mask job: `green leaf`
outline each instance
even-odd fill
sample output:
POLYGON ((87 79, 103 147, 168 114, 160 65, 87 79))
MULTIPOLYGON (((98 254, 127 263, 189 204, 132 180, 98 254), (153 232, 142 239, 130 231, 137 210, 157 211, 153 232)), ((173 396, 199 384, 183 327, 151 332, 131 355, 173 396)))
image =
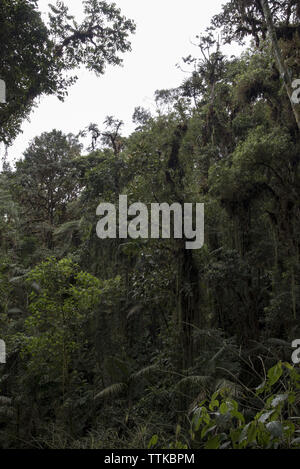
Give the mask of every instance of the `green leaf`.
POLYGON ((268 371, 268 373, 269 385, 272 386, 279 380, 282 375, 283 372, 282 367, 282 362, 280 362, 278 363, 268 371))
POLYGON ((153 435, 148 445, 148 449, 150 449, 154 447, 155 447, 158 442, 158 435, 154 434, 156 435, 153 435))
POLYGON ((243 424, 245 423, 245 419, 242 413, 234 409, 234 410, 231 411, 231 416, 236 418, 237 420, 243 424))
POLYGON ((259 417, 258 421, 261 423, 265 423, 275 411, 274 410, 270 410, 272 411, 265 412, 259 417))
POLYGON ((203 429, 201 432, 201 439, 202 439, 209 433, 216 429, 217 427, 218 426, 214 425, 214 422, 210 422, 212 423, 207 424, 203 429))
POLYGON ((273 437, 278 438, 282 437, 283 435, 283 427, 280 421, 273 421, 271 422, 270 422, 266 425, 266 429, 270 432, 273 437))
POLYGON ((211 401, 211 402, 209 406, 209 408, 212 412, 216 406, 217 409, 219 406, 219 402, 218 400, 215 400, 211 401))
POLYGON ((256 423, 252 421, 249 427, 248 436, 248 442, 251 443, 255 441, 256 440, 257 430, 256 423))
POLYGON ((208 441, 205 445, 205 449, 209 449, 210 450, 215 449, 219 449, 220 445, 220 437, 217 435, 208 441))
POLYGON ((266 385, 266 381, 263 381, 256 389, 256 391, 258 395, 262 393, 265 389, 266 385))
POLYGON ((228 412, 229 409, 227 403, 223 402, 220 407, 220 412, 223 416, 224 415, 228 412))

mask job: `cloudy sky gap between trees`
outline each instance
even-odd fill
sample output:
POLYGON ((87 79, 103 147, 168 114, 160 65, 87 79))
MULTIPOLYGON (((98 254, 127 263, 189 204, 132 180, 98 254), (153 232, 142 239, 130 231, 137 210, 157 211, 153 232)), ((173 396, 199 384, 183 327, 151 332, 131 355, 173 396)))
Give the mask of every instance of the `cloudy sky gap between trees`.
MULTIPOLYGON (((198 57, 198 50, 193 44, 196 35, 204 32, 209 25, 211 17, 220 11, 224 0, 209 0, 211 1, 188 0, 184 3, 180 0, 116 0, 115 2, 121 9, 123 15, 134 20, 137 26, 136 34, 131 38, 133 50, 123 56, 123 67, 107 67, 105 75, 97 77, 91 72, 84 70, 78 71, 78 82, 69 91, 68 96, 63 104, 55 97, 42 97, 30 117, 30 121, 25 121, 22 127, 23 131, 8 150, 8 160, 12 162, 21 158, 30 141, 36 136, 56 128, 66 133, 70 132, 76 134, 90 123, 95 122, 101 127, 106 116, 111 115, 124 121, 123 134, 128 135, 135 127, 131 120, 135 107, 141 106, 155 111, 154 92, 158 89, 166 89, 179 86, 187 74, 175 66, 189 54, 198 57)), ((82 18, 82 0, 65 0, 65 4, 69 6, 71 12, 77 18, 82 18)), ((46 22, 49 0, 38 0, 39 7, 46 22)), ((238 54, 241 50, 236 46, 225 47, 226 54, 238 54)))

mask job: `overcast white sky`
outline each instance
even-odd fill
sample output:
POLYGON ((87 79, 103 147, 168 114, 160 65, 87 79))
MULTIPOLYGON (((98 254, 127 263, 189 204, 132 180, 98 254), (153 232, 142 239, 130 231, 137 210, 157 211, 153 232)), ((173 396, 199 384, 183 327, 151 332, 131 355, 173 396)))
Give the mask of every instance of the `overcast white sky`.
MULTIPOLYGON (((180 85, 185 75, 175 67, 180 59, 190 54, 197 55, 197 48, 191 44, 197 34, 204 32, 214 14, 220 12, 225 0, 116 0, 115 2, 121 9, 123 14, 137 22, 137 32, 132 38, 132 51, 123 56, 124 62, 123 67, 108 67, 105 74, 97 78, 92 72, 80 71, 78 81, 69 91, 69 95, 63 104, 54 97, 45 97, 40 99, 39 106, 31 113, 30 122, 23 122, 22 133, 9 150, 9 161, 19 159, 31 140, 44 131, 50 131, 55 128, 67 133, 77 133, 91 122, 101 125, 108 114, 125 121, 125 133, 129 133, 133 128, 131 117, 136 106, 152 107, 154 92, 158 89, 171 88, 180 85)), ((65 0, 71 11, 77 18, 82 12, 82 0, 65 0)), ((39 0, 39 6, 46 18, 49 0, 39 0)), ((235 53, 239 50, 233 47, 226 52, 235 53)))

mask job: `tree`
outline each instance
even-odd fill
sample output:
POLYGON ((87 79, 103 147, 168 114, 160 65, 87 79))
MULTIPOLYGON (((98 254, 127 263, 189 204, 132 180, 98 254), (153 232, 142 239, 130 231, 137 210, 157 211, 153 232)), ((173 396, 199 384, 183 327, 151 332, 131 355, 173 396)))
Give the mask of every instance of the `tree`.
POLYGON ((213 23, 215 27, 221 27, 225 38, 225 42, 230 42, 234 39, 241 43, 248 35, 255 39, 258 48, 266 38, 268 32, 272 47, 275 61, 286 90, 295 118, 299 131, 300 129, 300 113, 297 105, 292 100, 293 91, 292 84, 292 72, 287 65, 279 44, 279 39, 285 41, 293 39, 296 34, 300 32, 300 11, 299 2, 292 0, 283 0, 279 1, 269 0, 257 0, 253 1, 245 0, 232 0, 223 7, 223 12, 213 18, 213 23))
MULTIPOLYGON (((81 379, 85 383, 84 374, 88 375, 90 364, 87 364, 87 369, 83 372, 84 367, 83 363, 87 353, 87 336, 90 325, 94 323, 93 312, 99 302, 102 285, 100 280, 81 270, 69 257, 58 261, 52 257, 31 271, 27 278, 26 282, 30 291, 29 300, 29 314, 25 323, 25 336, 23 337, 22 354, 25 359, 28 385, 32 387, 33 399, 41 400, 40 405, 45 407, 48 413, 55 410, 57 414, 59 409, 74 390, 73 385, 75 381, 79 391, 81 379), (43 396, 46 396, 50 385, 55 396, 55 409, 49 408, 49 403, 42 403, 43 396)), ((69 426, 72 418, 66 405, 69 426)))
POLYGON ((268 30, 273 49, 276 62, 281 76, 283 80, 286 91, 291 103, 291 106, 300 132, 300 114, 299 110, 297 106, 293 101, 292 97, 293 93, 292 82, 290 72, 285 63, 283 59, 282 54, 279 47, 277 36, 268 2, 267 0, 261 0, 261 4, 263 9, 264 15, 268 30))
MULTIPOLYGON (((254 38, 257 47, 265 40, 268 28, 265 19, 263 8, 260 0, 231 0, 224 4, 221 13, 213 17, 212 24, 214 28, 221 28, 224 41, 228 43, 236 41, 243 45, 245 38, 250 37, 254 38)), ((283 38, 294 34, 299 27, 300 11, 298 0, 270 0, 269 3, 270 10, 276 30, 277 34, 283 38)))
POLYGON ((83 1, 85 17, 79 24, 74 17, 69 14, 67 6, 59 0, 55 6, 50 6, 49 25, 44 23, 38 10, 36 0, 3 0, 0 5, 0 21, 1 25, 0 38, 1 45, 0 56, 0 62, 1 78, 6 82, 7 90, 7 105, 1 107, 0 114, 0 140, 9 145, 19 132, 22 121, 27 117, 36 103, 36 99, 42 95, 55 95, 62 101, 66 95, 68 88, 76 81, 77 77, 69 73, 83 66, 99 75, 104 73, 106 65, 119 65, 123 62, 119 55, 130 50, 130 43, 127 37, 136 30, 133 22, 123 17, 120 11, 116 6, 105 1, 95 0, 87 0, 83 1))
POLYGON ((89 135, 91 139, 91 143, 87 150, 94 152, 97 148, 99 140, 103 147, 112 149, 115 157, 118 157, 123 145, 123 139, 120 133, 121 129, 124 124, 121 120, 117 119, 112 116, 107 116, 104 121, 105 130, 101 131, 96 123, 91 123, 83 130, 79 132, 79 137, 86 137, 89 135))
POLYGON ((77 199, 80 189, 80 182, 77 177, 76 168, 74 165, 74 159, 80 155, 81 147, 76 137, 70 134, 65 136, 61 131, 54 130, 49 133, 45 132, 40 137, 36 137, 24 153, 24 160, 17 163, 17 170, 15 174, 15 189, 18 199, 24 210, 24 215, 30 224, 32 229, 38 225, 40 228, 46 245, 51 249, 52 243, 52 236, 54 228, 64 221, 66 221, 66 210, 67 204, 77 199))

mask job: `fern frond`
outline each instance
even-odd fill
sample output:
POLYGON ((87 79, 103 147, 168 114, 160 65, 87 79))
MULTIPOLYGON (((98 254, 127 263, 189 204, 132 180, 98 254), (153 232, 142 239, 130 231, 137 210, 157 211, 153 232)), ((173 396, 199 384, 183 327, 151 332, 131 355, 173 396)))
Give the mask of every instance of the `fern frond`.
POLYGON ((134 306, 133 306, 129 312, 127 316, 127 320, 129 319, 136 314, 141 312, 141 311, 143 307, 143 305, 142 304, 138 304, 134 306))
POLYGON ((229 380, 225 379, 221 379, 216 382, 215 389, 217 391, 223 392, 225 391, 230 395, 237 397, 241 395, 242 394, 242 390, 241 386, 229 380))
POLYGON ((105 399, 110 398, 116 396, 120 394, 127 389, 127 385, 124 383, 116 383, 106 388, 97 394, 94 398, 96 400, 101 399, 105 399))
POLYGON ((81 221, 82 220, 73 220, 62 224, 62 225, 55 229, 53 235, 57 237, 61 237, 68 236, 72 235, 74 231, 79 229, 81 221))
POLYGON ((290 349, 291 348, 291 344, 288 342, 284 340, 275 338, 269 338, 267 341, 267 343, 274 345, 277 345, 286 347, 290 349))
POLYGON ((155 372, 159 371, 158 365, 151 365, 147 367, 146 367, 131 375, 130 379, 133 380, 144 377, 144 376, 148 376, 154 373, 155 372))
POLYGON ((203 387, 209 383, 210 379, 210 377, 205 375, 195 375, 193 376, 188 376, 182 379, 177 383, 176 387, 182 387, 186 385, 199 385, 203 387))

